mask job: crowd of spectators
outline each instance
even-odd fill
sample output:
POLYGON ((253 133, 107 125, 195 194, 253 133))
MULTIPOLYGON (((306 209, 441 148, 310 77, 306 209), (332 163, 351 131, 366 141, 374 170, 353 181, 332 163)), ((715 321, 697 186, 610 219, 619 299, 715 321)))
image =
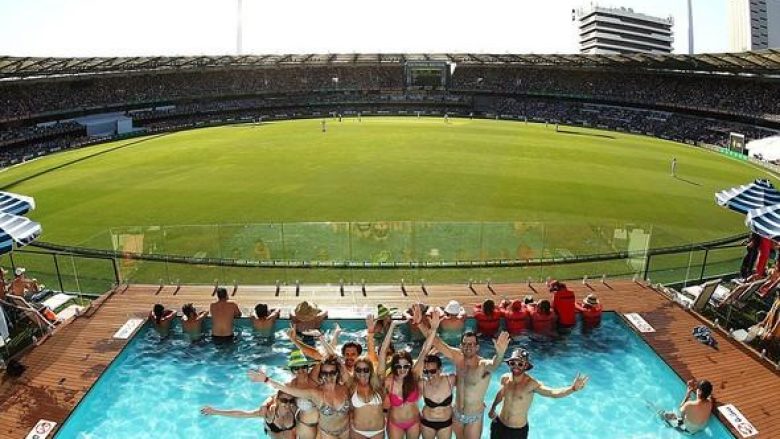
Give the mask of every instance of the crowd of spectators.
POLYGON ((476 90, 519 94, 580 96, 594 99, 710 110, 720 112, 750 115, 780 120, 780 81, 726 76, 629 72, 601 70, 575 70, 502 66, 498 67, 466 65, 456 68, 452 78, 452 91, 476 90))
POLYGON ((738 132, 746 135, 746 141, 758 139, 779 134, 773 130, 734 122, 690 116, 678 113, 571 101, 551 100, 531 98, 495 98, 481 101, 480 106, 484 113, 514 117, 526 118, 531 121, 537 121, 597 127, 651 135, 658 137, 679 141, 688 141, 720 146, 726 146, 731 132, 738 132))
POLYGON ((768 79, 628 72, 609 70, 576 70, 505 66, 457 66, 448 90, 404 89, 403 65, 346 66, 286 66, 240 70, 201 71, 11 82, 0 86, 0 167, 54 151, 91 142, 83 125, 68 120, 34 125, 32 117, 42 120, 64 119, 66 113, 92 108, 94 113, 124 109, 137 126, 152 132, 206 124, 302 117, 319 117, 331 114, 412 114, 417 113, 506 117, 598 127, 647 134, 680 141, 725 145, 731 132, 744 133, 748 141, 777 134, 772 130, 730 121, 723 113, 739 113, 766 120, 780 119, 780 82, 768 79), (693 116, 683 108, 704 109, 715 117, 693 116))
MULTIPOLYGON (((388 65, 285 66, 245 69, 174 72, 26 81, 14 81, 0 85, 0 122, 24 119, 44 114, 53 114, 91 109, 111 109, 208 99, 275 95, 303 94, 309 99, 318 99, 317 92, 378 93, 404 98, 404 67, 400 64, 388 65)), ((441 96, 459 95, 465 92, 498 93, 537 96, 576 96, 593 100, 694 109, 780 120, 780 81, 774 79, 748 78, 720 75, 657 73, 609 70, 548 68, 505 66, 460 65, 455 68, 448 94, 442 91, 441 96)), ((427 98, 432 93, 409 89, 408 95, 417 94, 427 98)))
POLYGON ((167 102, 185 99, 259 94, 271 92, 302 92, 316 90, 403 90, 403 69, 400 65, 390 66, 361 66, 285 67, 242 70, 126 75, 95 78, 70 79, 30 82, 17 82, 0 85, 0 121, 26 118, 41 114, 92 108, 106 108, 146 103, 167 102))

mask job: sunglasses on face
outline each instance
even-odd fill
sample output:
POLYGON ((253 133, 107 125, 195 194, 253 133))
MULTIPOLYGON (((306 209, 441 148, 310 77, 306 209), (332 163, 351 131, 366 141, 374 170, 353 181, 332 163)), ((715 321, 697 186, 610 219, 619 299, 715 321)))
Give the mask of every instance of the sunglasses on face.
POLYGON ((438 369, 424 369, 424 371, 423 371, 425 375, 432 375, 438 373, 438 369))
POLYGON ((321 375, 325 377, 332 377, 337 375, 339 373, 335 370, 330 370, 332 371, 321 371, 320 374, 321 375))
POLYGON ((407 370, 411 369, 411 365, 409 364, 398 364, 393 367, 397 370, 407 370))
POLYGON ((357 373, 365 374, 370 373, 370 368, 366 367, 356 367, 355 370, 356 374, 357 373))
POLYGON ((512 360, 514 361, 509 361, 508 364, 511 367, 520 367, 525 366, 526 362, 522 361, 512 360))
POLYGON ((291 404, 295 402, 295 399, 293 398, 278 398, 278 401, 283 404, 291 404))
POLYGON ((310 366, 300 366, 296 367, 291 367, 290 370, 294 373, 305 371, 309 371, 310 370, 310 366))

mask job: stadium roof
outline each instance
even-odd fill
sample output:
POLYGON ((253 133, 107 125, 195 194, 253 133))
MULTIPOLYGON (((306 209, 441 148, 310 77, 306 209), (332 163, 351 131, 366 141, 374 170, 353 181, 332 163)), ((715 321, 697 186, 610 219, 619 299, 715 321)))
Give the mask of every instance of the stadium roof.
POLYGON ((689 71, 719 73, 774 75, 780 74, 780 51, 770 49, 758 51, 734 53, 686 55, 680 54, 621 54, 617 55, 547 54, 305 54, 224 56, 77 58, 0 57, 0 79, 14 79, 70 75, 83 75, 107 73, 197 70, 215 68, 244 68, 286 66, 312 66, 383 65, 402 64, 408 61, 443 61, 469 65, 492 65, 578 67, 663 71, 689 71))

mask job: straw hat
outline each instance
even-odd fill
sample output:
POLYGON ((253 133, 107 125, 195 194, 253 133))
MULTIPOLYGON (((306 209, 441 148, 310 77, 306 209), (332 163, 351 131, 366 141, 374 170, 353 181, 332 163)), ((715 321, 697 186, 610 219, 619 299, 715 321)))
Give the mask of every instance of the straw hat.
POLYGON ((584 300, 584 303, 588 305, 595 306, 599 304, 600 303, 596 295, 594 294, 588 294, 584 300))
POLYGON ((296 318, 303 321, 312 320, 317 317, 317 316, 321 311, 315 304, 311 304, 307 301, 303 301, 296 306, 295 310, 295 314, 296 318))
POLYGON ((290 368, 295 368, 299 367, 312 365, 316 362, 305 357, 301 350, 293 350, 290 354, 287 366, 290 368))
POLYGON ((505 360, 506 364, 507 362, 518 360, 527 362, 526 363, 525 371, 529 371, 534 367, 530 360, 530 352, 523 348, 517 348, 513 350, 513 351, 510 357, 505 360))
POLYGON ((449 314, 454 315, 460 314, 463 310, 463 308, 457 300, 450 300, 444 309, 445 312, 449 314))

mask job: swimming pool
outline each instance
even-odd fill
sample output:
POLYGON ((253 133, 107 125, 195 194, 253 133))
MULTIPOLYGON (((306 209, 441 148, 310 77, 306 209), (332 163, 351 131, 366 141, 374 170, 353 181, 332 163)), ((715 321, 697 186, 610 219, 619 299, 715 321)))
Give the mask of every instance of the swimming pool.
MULTIPOLYGON (((176 323, 169 338, 161 340, 150 326, 144 326, 96 383, 58 432, 56 438, 139 438, 143 437, 188 438, 253 438, 264 437, 262 420, 202 416, 198 410, 203 406, 249 410, 256 408, 271 393, 269 387, 250 382, 246 375, 247 370, 263 366, 278 380, 290 377, 284 366, 292 346, 284 334, 289 322, 279 320, 274 341, 254 336, 249 321, 241 320, 237 327, 241 340, 231 346, 219 346, 206 342, 189 344, 176 323)), ((531 438, 688 438, 668 428, 657 417, 656 410, 675 408, 679 403, 686 386, 657 355, 613 313, 605 313, 602 327, 590 332, 574 331, 570 336, 553 340, 524 335, 513 342, 531 350, 535 367, 531 374, 550 386, 568 386, 578 370, 590 376, 590 382, 585 390, 567 398, 556 400, 536 397, 530 413, 531 438)), ((342 320, 342 342, 350 339, 361 341, 366 336, 363 321, 342 320)), ((694 438, 733 438, 726 428, 713 417, 707 429, 694 438)), ((485 400, 489 406, 498 388, 498 376, 509 371, 504 365, 494 377, 485 400)), ((483 341, 481 354, 488 357, 493 351, 492 342, 483 341)), ((407 339, 400 333, 397 346, 403 347, 407 339)), ((486 427, 483 438, 490 436, 486 427)))

